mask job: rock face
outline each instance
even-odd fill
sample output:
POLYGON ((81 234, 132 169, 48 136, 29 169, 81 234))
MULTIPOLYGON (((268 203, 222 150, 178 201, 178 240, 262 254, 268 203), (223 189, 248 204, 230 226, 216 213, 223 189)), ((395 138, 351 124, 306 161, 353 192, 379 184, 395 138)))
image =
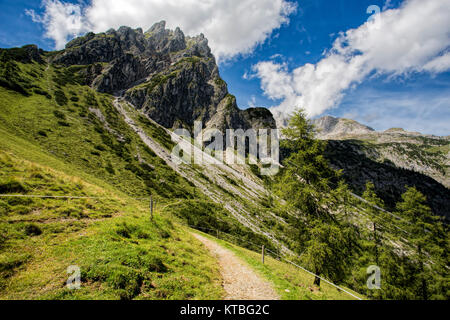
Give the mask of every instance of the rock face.
POLYGON ((334 140, 356 142, 365 147, 360 148, 359 152, 373 161, 390 165, 394 167, 405 169, 423 174, 436 180, 448 188, 450 188, 450 170, 449 161, 450 139, 447 137, 439 137, 430 135, 426 135, 416 132, 409 132, 400 128, 392 128, 382 132, 375 131, 371 128, 352 120, 335 118, 327 116, 313 121, 316 127, 317 132, 316 137, 325 140, 334 140))
POLYGON ((239 110, 235 97, 229 94, 226 83, 221 79, 216 61, 208 45, 208 41, 202 34, 196 37, 186 37, 178 27, 175 31, 165 29, 165 22, 163 21, 154 25, 147 31, 125 27, 99 34, 89 33, 68 43, 66 49, 53 58, 53 63, 69 66, 86 66, 81 72, 85 77, 87 84, 99 91, 122 96, 135 107, 141 110, 158 123, 168 128, 177 128, 181 127, 192 130, 195 121, 202 121, 205 128, 216 128, 223 131, 227 129, 246 129, 276 128, 275 120, 267 109, 259 109, 239 110))
POLYGON ((367 126, 361 124, 353 120, 340 118, 336 118, 329 116, 323 117, 312 121, 316 128, 317 134, 316 136, 320 139, 331 139, 351 135, 367 134, 375 131, 375 130, 367 126))
MULTIPOLYGON (((366 144, 356 140, 347 140, 337 141, 330 140, 327 145, 326 156, 332 166, 343 171, 343 176, 347 182, 355 192, 361 195, 364 191, 366 182, 370 181, 374 183, 377 193, 384 201, 387 209, 394 211, 396 203, 401 201, 401 196, 406 190, 406 186, 415 187, 426 196, 428 204, 434 213, 443 217, 450 223, 450 209, 448 205, 450 200, 450 189, 429 176, 426 172, 421 173, 421 170, 414 170, 403 168, 400 163, 396 164, 386 158, 385 161, 378 161, 377 148, 366 144)), ((404 155, 397 158, 405 160, 404 155)))

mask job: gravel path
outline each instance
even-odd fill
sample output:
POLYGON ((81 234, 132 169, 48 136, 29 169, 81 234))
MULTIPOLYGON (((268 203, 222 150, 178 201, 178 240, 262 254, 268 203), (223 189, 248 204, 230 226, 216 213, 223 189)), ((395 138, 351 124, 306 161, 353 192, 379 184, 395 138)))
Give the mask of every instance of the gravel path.
POLYGON ((252 270, 239 259, 230 251, 222 247, 216 243, 198 234, 193 234, 193 236, 203 243, 207 248, 218 260, 221 270, 223 281, 223 286, 226 292, 225 300, 279 300, 280 298, 273 289, 270 283, 262 279, 252 270))

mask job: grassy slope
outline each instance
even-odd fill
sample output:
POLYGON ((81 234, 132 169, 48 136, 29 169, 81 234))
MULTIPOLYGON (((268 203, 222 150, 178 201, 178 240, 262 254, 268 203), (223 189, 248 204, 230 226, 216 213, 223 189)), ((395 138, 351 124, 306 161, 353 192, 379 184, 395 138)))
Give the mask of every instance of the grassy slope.
POLYGON ((78 177, 70 176, 48 167, 21 159, 10 152, 0 151, 0 193, 51 194, 68 194, 79 196, 109 197, 113 199, 90 200, 50 200, 15 198, 0 198, 0 299, 204 299, 216 299, 222 296, 219 272, 215 260, 182 229, 157 215, 154 223, 150 222, 146 203, 133 200, 111 188, 107 189, 88 183, 78 177), (77 265, 81 267, 83 283, 81 290, 69 290, 64 287, 68 276, 66 270, 69 265, 77 265))
POLYGON ((19 64, 21 76, 42 92, 26 96, 0 87, 0 194, 40 194, 106 197, 114 199, 86 200, 0 198, 0 299, 131 299, 219 299, 223 294, 216 261, 182 229, 157 215, 155 223, 149 222, 148 203, 132 200, 130 196, 146 196, 150 193, 163 199, 192 198, 195 193, 193 186, 177 175, 144 145, 119 117, 111 104, 111 97, 99 94, 65 76, 65 70, 34 64, 19 64), (80 291, 65 290, 66 270, 69 265, 79 265, 82 271, 83 285, 80 291), (107 121, 107 125, 90 109, 99 109, 107 121))
POLYGON ((22 71, 21 76, 51 95, 52 99, 35 93, 28 97, 0 87, 0 128, 39 146, 50 154, 93 176, 99 177, 123 192, 135 196, 146 196, 152 193, 165 198, 193 198, 193 187, 188 182, 174 173, 168 166, 143 144, 134 132, 126 125, 112 105, 112 97, 97 93, 86 86, 80 85, 73 79, 62 81, 60 76, 66 71, 53 68, 34 64, 18 64, 22 71), (106 120, 106 124, 91 110, 98 110, 106 120), (63 103, 55 97, 61 96, 61 91, 66 98, 63 103), (30 70, 38 76, 27 78, 30 70))
MULTIPOLYGON (((194 232, 198 233, 216 242, 235 253, 237 256, 247 263, 263 277, 273 283, 275 289, 283 300, 356 300, 344 292, 338 290, 327 283, 322 282, 320 291, 313 287, 314 277, 307 273, 287 263, 281 262, 268 256, 265 257, 265 264, 263 265, 261 261, 261 254, 243 248, 222 240, 215 238, 210 235, 194 230, 194 232)), ((345 288, 348 291, 358 296, 362 296, 349 289, 345 288)))

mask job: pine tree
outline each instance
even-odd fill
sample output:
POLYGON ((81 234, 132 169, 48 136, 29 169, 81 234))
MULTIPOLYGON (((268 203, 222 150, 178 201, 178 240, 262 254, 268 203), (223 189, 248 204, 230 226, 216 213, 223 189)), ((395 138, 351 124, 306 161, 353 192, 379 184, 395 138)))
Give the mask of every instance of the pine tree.
POLYGON ((386 217, 383 213, 384 202, 377 195, 375 191, 375 185, 370 181, 366 183, 366 187, 363 197, 368 203, 364 206, 371 217, 373 226, 373 231, 374 251, 375 261, 376 265, 380 266, 380 254, 381 236, 380 229, 383 224, 386 217))
MULTIPOLYGON (((298 110, 292 117, 289 128, 282 131, 287 140, 282 141, 282 147, 290 151, 290 155, 284 162, 284 167, 275 186, 276 190, 287 202, 292 210, 303 213, 294 221, 290 221, 297 231, 298 247, 303 253, 303 260, 315 274, 325 276, 336 282, 344 280, 349 269, 348 264, 352 256, 350 249, 354 236, 354 232, 344 226, 340 226, 331 212, 336 210, 337 192, 333 190, 332 185, 338 181, 340 174, 331 168, 324 156, 326 143, 315 139, 314 127, 306 117, 306 113, 302 110, 298 110)), ((316 276, 314 284, 320 287, 320 278, 316 276)), ((344 185, 340 184, 342 190, 344 185)))
POLYGON ((337 178, 336 172, 330 168, 327 161, 324 156, 325 146, 325 142, 314 139, 314 127, 307 118, 304 110, 298 110, 293 116, 287 129, 282 131, 286 139, 282 141, 281 146, 291 152, 290 156, 284 160, 285 167, 282 171, 279 179, 275 187, 283 198, 293 207, 308 216, 312 216, 316 219, 323 219, 327 217, 327 197, 331 190, 330 185, 330 181, 337 178))
POLYGON ((413 253, 409 256, 417 264, 417 272, 415 276, 418 281, 416 295, 422 299, 426 300, 431 299, 430 284, 440 277, 447 275, 448 282, 448 274, 446 264, 446 254, 445 252, 448 247, 448 239, 445 235, 442 224, 437 217, 433 215, 431 209, 426 203, 426 197, 415 188, 413 187, 408 189, 402 196, 402 201, 396 205, 402 216, 406 221, 403 227, 409 233, 409 243, 413 249, 413 253))
MULTIPOLYGON (((317 221, 310 233, 311 237, 307 244, 307 248, 304 254, 303 258, 307 266, 318 276, 324 276, 335 282, 342 282, 346 277, 349 270, 348 265, 351 260, 351 256, 348 236, 338 225, 327 224, 321 223, 317 221)), ((314 284, 319 287, 321 282, 319 277, 315 277, 314 284)))

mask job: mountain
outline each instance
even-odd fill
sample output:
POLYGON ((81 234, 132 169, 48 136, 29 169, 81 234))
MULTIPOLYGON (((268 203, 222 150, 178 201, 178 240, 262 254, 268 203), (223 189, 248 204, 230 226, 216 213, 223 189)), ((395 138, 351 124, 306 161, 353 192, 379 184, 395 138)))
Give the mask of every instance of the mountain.
MULTIPOLYGON (((193 142, 178 135, 172 130, 180 126, 191 130, 195 120, 200 120, 206 128, 230 129, 273 128, 276 122, 270 111, 260 108, 239 110, 234 97, 230 95, 204 37, 186 37, 179 28, 171 32, 162 21, 146 32, 125 27, 99 34, 89 33, 70 42, 63 51, 46 52, 32 45, 14 49, 0 49, 0 195, 14 195, 0 198, 0 299, 219 299, 222 289, 216 261, 191 237, 192 227, 260 253, 262 246, 301 265, 308 265, 307 256, 302 254, 311 242, 308 238, 311 226, 304 222, 308 214, 280 198, 273 188, 278 179, 261 175, 262 164, 226 164, 219 161, 193 142), (67 280, 67 266, 81 266, 83 283, 82 290, 69 291, 61 285, 67 280), (194 150, 193 157, 201 164, 179 163, 170 154, 177 143, 185 155, 194 150), (154 216, 150 215, 150 195, 156 202, 154 216)), ((435 212, 445 215, 449 198, 443 186, 419 173, 401 170, 391 163, 370 160, 361 145, 369 142, 361 141, 350 149, 346 149, 348 140, 329 142, 326 156, 337 161, 332 165, 345 168, 344 175, 355 192, 360 194, 359 185, 367 180, 374 181, 391 209, 400 196, 401 184, 412 183, 425 190, 435 212)), ((329 210, 333 221, 348 220, 358 233, 354 261, 347 269, 349 278, 342 272, 332 280, 366 293, 366 267, 358 247, 372 242, 371 217, 364 202, 356 197, 329 210)), ((314 279, 301 271, 283 268, 277 275, 282 293, 295 299, 326 299, 328 288, 310 289, 314 279), (291 273, 306 279, 293 288, 291 273)), ((385 245, 392 243, 406 253, 411 247, 403 238, 399 240, 390 228, 382 228, 385 245)), ((433 146, 439 152, 448 145, 433 146)), ((342 298, 342 291, 331 297, 342 298)), ((404 135, 395 131, 392 135, 404 135)))
POLYGON ((165 28, 165 22, 163 21, 154 25, 147 31, 125 27, 99 34, 89 33, 83 37, 74 39, 66 45, 66 49, 52 57, 51 62, 54 64, 77 68, 77 73, 84 79, 86 84, 100 92, 119 95, 165 128, 184 128, 192 130, 195 121, 201 121, 206 129, 215 128, 223 131, 227 129, 275 128, 275 122, 270 112, 263 108, 240 110, 236 103, 236 98, 229 93, 225 82, 221 79, 216 61, 208 45, 208 41, 202 34, 196 37, 188 37, 178 28, 174 31, 165 28))
POLYGON ((450 219, 450 214, 447 203, 450 198, 450 138, 426 135, 416 132, 408 132, 400 128, 394 128, 381 132, 352 120, 326 116, 312 121, 316 128, 317 138, 328 141, 327 156, 333 166, 344 171, 344 177, 357 193, 361 193, 367 181, 374 181, 378 193, 388 205, 390 209, 394 209, 395 204, 405 190, 406 185, 415 186, 428 197, 431 206, 434 212, 450 219))
POLYGON ((331 139, 340 137, 344 136, 365 134, 369 134, 375 131, 375 130, 367 126, 361 124, 353 120, 340 118, 335 118, 330 116, 326 116, 321 118, 313 120, 312 123, 315 125, 317 133, 317 138, 322 139, 331 139))
MULTIPOLYGON (((396 149, 389 151, 383 146, 371 145, 358 140, 329 140, 327 146, 325 155, 329 162, 334 168, 343 170, 343 176, 354 192, 360 195, 364 192, 366 183, 370 181, 374 183, 378 195, 384 202, 388 210, 394 211, 396 205, 400 200, 402 195, 406 190, 406 186, 414 187, 426 196, 428 204, 436 215, 440 215, 450 221, 450 211, 448 205, 450 197, 450 190, 448 187, 426 174, 428 171, 423 170, 421 171, 404 168, 400 165, 405 162, 405 167, 408 167, 408 155, 404 154, 399 150, 404 150, 403 144, 398 144, 396 149), (384 152, 390 152, 389 158, 395 158, 398 164, 395 164, 387 158, 378 153, 378 150, 384 150, 384 152)), ((422 164, 421 168, 431 170, 432 166, 422 164)))
MULTIPOLYGON (((99 34, 89 33, 68 43, 65 50, 46 53, 34 46, 4 50, 0 54, 5 71, 0 77, 1 129, 32 142, 47 152, 87 173, 101 178, 128 195, 135 196, 154 194, 165 199, 193 199, 197 193, 224 209, 234 225, 233 230, 246 229, 250 236, 263 240, 267 238, 278 244, 283 236, 281 231, 273 230, 264 222, 274 219, 272 210, 267 207, 268 193, 260 176, 258 165, 225 165, 195 146, 195 156, 203 159, 204 165, 181 165, 174 162, 170 154, 176 143, 181 144, 184 152, 191 152, 193 146, 170 130, 181 126, 191 130, 195 120, 203 121, 204 128, 232 129, 267 128, 276 127, 271 112, 264 108, 238 109, 235 98, 228 93, 227 85, 220 77, 216 63, 204 37, 185 37, 179 28, 174 31, 165 29, 165 22, 159 22, 146 32, 126 27, 99 34)), ((207 223, 201 222, 203 227, 212 227, 207 223)), ((231 228, 225 223, 221 228, 231 228)))
POLYGON ((313 124, 316 126, 317 138, 325 140, 337 140, 343 143, 350 140, 354 142, 359 141, 362 146, 359 151, 369 158, 376 162, 390 164, 393 166, 421 173, 430 177, 441 183, 448 188, 450 188, 450 165, 449 158, 450 152, 450 139, 447 137, 441 137, 430 135, 426 135, 416 132, 408 132, 400 128, 392 128, 382 132, 378 132, 353 120, 335 118, 327 116, 322 118, 313 120, 313 124))

